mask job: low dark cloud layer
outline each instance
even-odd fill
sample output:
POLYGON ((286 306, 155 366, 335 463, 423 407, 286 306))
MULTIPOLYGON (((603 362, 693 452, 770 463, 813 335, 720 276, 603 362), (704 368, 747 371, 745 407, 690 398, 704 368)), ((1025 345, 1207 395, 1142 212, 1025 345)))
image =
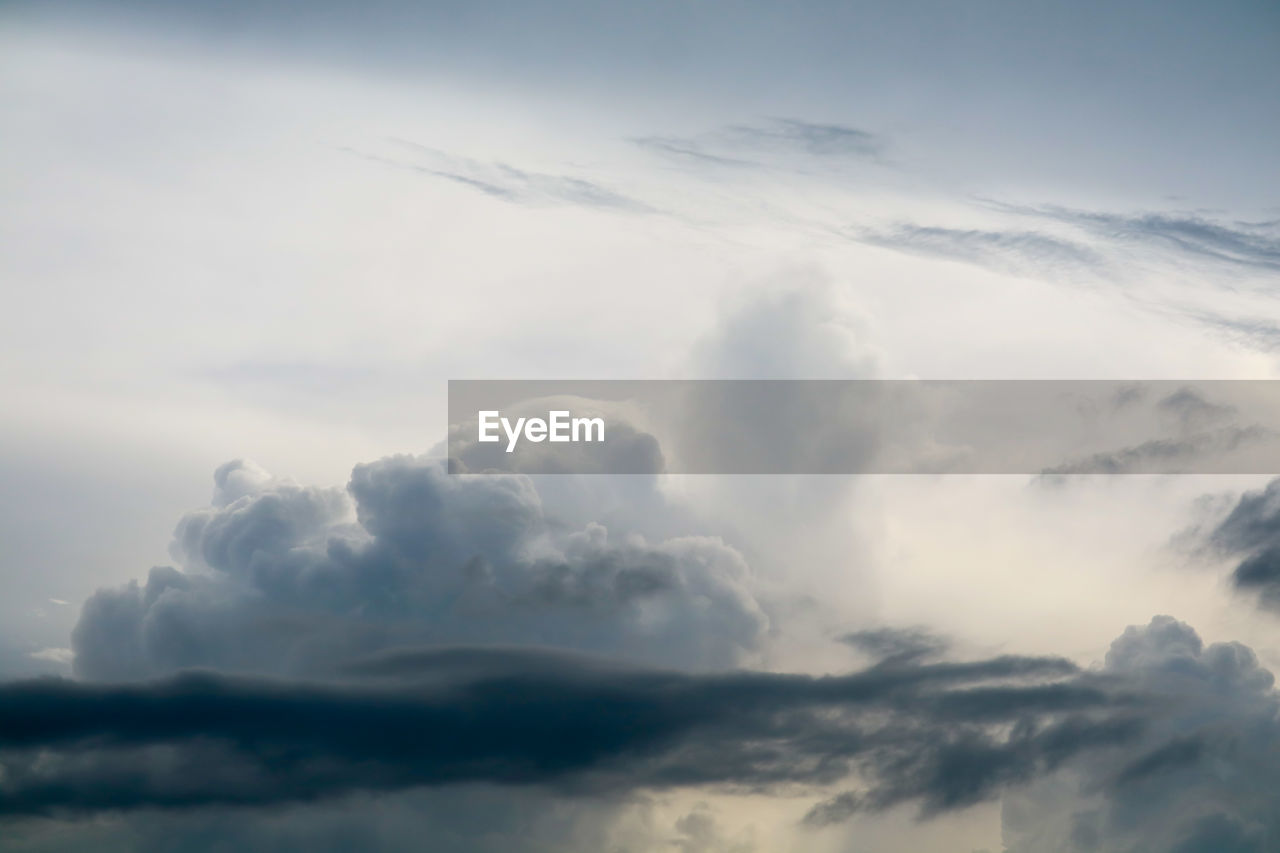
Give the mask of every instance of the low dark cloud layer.
POLYGON ((932 813, 990 799, 1006 785, 1033 777, 1087 750, 1122 747, 1141 732, 1140 702, 1061 659, 1003 657, 969 663, 890 664, 843 676, 817 677, 749 672, 700 675, 627 667, 550 652, 458 648, 408 651, 352 667, 344 680, 323 683, 252 679, 199 671, 143 683, 91 684, 50 678, 0 686, 0 801, 8 815, 283 803, 348 793, 479 782, 555 786, 567 793, 709 785, 761 790, 788 783, 827 784, 855 775, 864 781, 868 809, 915 801, 932 813))
POLYGON ((1192 629, 1166 616, 1118 637, 1100 669, 1083 670, 1060 658, 1004 656, 967 662, 925 660, 939 645, 917 632, 873 631, 851 637, 850 643, 890 652, 868 668, 843 675, 819 676, 743 671, 694 674, 545 649, 476 647, 405 647, 351 662, 325 680, 269 679, 190 671, 151 681, 105 684, 46 679, 0 684, 0 809, 7 820, 108 813, 203 814, 220 810, 350 802, 351 797, 485 785, 580 801, 694 787, 820 797, 802 824, 819 831, 865 813, 908 804, 927 817, 1003 796, 1006 845, 1010 853, 1124 853, 1140 843, 1156 853, 1266 852, 1279 831, 1273 797, 1280 782, 1280 721, 1273 679, 1249 649, 1236 643, 1204 644, 1192 629))

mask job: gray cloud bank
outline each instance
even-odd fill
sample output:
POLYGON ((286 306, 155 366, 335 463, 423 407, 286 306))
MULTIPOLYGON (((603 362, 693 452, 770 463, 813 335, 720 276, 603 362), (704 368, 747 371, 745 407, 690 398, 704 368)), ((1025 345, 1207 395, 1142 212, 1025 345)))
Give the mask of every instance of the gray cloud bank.
POLYGON ((267 804, 350 792, 481 781, 503 784, 558 784, 580 791, 717 784, 757 789, 786 783, 831 783, 855 771, 868 782, 867 801, 879 808, 916 799, 933 812, 990 798, 1001 786, 1052 768, 1083 750, 1124 744, 1141 728, 1131 699, 1058 659, 1005 657, 971 663, 878 666, 852 675, 821 678, 749 672, 703 675, 629 668, 533 650, 455 648, 384 655, 363 668, 372 680, 322 684, 248 679, 204 672, 133 684, 88 684, 50 678, 0 686, 0 754, 4 755, 3 810, 11 814, 205 805, 267 804))
MULTIPOLYGON (((742 670, 771 628, 741 555, 715 537, 653 538, 560 519, 528 476, 449 476, 438 459, 395 457, 355 467, 347 491, 296 486, 240 461, 219 468, 211 505, 182 517, 172 549, 186 570, 155 568, 146 582, 100 591, 86 603, 74 635, 78 680, 46 679, 0 684, 0 813, 16 823, 104 814, 131 816, 306 809, 310 804, 450 792, 478 784, 571 803, 693 789, 818 798, 802 828, 823 833, 857 815, 906 806, 926 818, 1003 797, 1007 849, 1013 853, 1130 853, 1140 838, 1156 853, 1199 853, 1227 849, 1264 853, 1278 833, 1273 791, 1280 789, 1280 726, 1272 675, 1239 643, 1204 645, 1189 627, 1163 616, 1118 638, 1101 668, 1083 669, 1062 658, 1003 656, 966 662, 949 659, 947 646, 925 630, 856 630, 840 639, 873 661, 865 669, 829 676, 742 670)), ((1274 496, 1262 495, 1223 525, 1242 544, 1267 542, 1274 496)), ((1167 405, 1171 415, 1196 423, 1223 416, 1183 394, 1167 405)), ((508 809, 491 821, 507 831, 508 809)))
POLYGON ((1266 852, 1280 831, 1273 800, 1280 778, 1280 728, 1273 679, 1248 648, 1231 642, 1205 646, 1191 628, 1165 616, 1117 638, 1100 670, 1082 670, 1060 658, 1004 656, 968 662, 925 662, 940 646, 921 632, 862 632, 847 640, 881 658, 866 669, 828 677, 743 671, 697 674, 533 648, 428 647, 388 650, 354 661, 324 682, 188 672, 142 682, 104 684, 45 679, 0 684, 0 810, 9 817, 286 805, 348 795, 486 783, 589 799, 628 791, 713 786, 738 791, 808 793, 839 783, 853 787, 813 806, 804 824, 815 830, 862 813, 910 803, 929 816, 1003 795, 1006 844, 1011 853, 1153 850, 1161 853, 1266 852))

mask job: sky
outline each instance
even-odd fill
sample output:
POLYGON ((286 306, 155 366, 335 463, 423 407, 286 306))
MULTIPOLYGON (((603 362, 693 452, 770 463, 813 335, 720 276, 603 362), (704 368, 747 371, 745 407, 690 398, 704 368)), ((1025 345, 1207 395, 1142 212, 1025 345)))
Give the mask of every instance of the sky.
POLYGON ((0 751, 0 851, 382 850, 739 853, 793 850, 820 853, 1265 853, 1279 849, 1280 483, 1268 475, 703 477, 446 473, 447 379, 1277 379, 1280 333, 1280 7, 1268 2, 652 2, 23 2, 0 5, 0 751))

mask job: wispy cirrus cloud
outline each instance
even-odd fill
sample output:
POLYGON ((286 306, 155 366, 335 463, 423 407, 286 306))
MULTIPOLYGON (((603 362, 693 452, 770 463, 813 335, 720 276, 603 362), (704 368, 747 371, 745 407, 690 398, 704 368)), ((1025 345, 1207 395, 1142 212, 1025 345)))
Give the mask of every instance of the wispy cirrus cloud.
POLYGON ((1157 212, 1125 213, 1083 210, 1051 205, 1033 206, 997 204, 997 208, 1021 215, 1043 218, 1082 229, 1100 240, 1122 244, 1134 244, 1158 251, 1167 252, 1220 265, 1255 271, 1280 271, 1280 237, 1273 233, 1270 223, 1217 222, 1201 215, 1157 212))
POLYGON ((691 165, 718 167, 764 169, 772 168, 807 169, 820 164, 833 165, 842 161, 882 162, 889 145, 885 137, 869 131, 841 124, 814 122, 791 118, 774 118, 762 122, 727 125, 716 130, 694 136, 655 135, 635 137, 630 141, 649 152, 691 165))
POLYGON ((342 150, 371 161, 452 182, 506 202, 529 206, 568 205, 625 213, 653 213, 656 209, 644 202, 585 177, 527 170, 499 161, 487 162, 453 154, 409 141, 393 139, 393 143, 405 152, 407 156, 393 156, 366 152, 347 147, 342 150))
POLYGON ((854 230, 855 239, 865 243, 923 256, 961 261, 1015 274, 1031 274, 1051 271, 1103 273, 1107 265, 1105 255, 1086 245, 1033 230, 966 229, 905 223, 885 228, 866 227, 854 230))

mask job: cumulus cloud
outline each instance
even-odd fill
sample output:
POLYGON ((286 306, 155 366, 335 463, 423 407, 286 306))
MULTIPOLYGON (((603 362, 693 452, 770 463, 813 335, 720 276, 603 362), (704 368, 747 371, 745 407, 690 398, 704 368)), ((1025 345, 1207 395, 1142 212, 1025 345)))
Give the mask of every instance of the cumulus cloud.
POLYGON ((1273 850, 1280 831, 1274 793, 1280 786, 1280 709, 1271 673, 1262 668, 1252 650, 1235 642, 1205 645, 1191 627, 1168 617, 1157 617, 1147 627, 1129 629, 1111 646, 1102 674, 1121 680, 1160 709, 1147 714, 1141 734, 1122 751, 1091 753, 1061 770, 1007 794, 1004 801, 1004 837, 1008 853, 1121 853, 1140 849, 1169 853, 1206 853, 1222 851, 1257 853, 1273 850))
POLYGON ((185 515, 177 526, 172 552, 183 568, 155 567, 144 582, 99 591, 87 601, 73 636, 77 674, 94 679, 144 677, 194 665, 273 674, 309 672, 337 658, 410 642, 529 643, 595 650, 631 659, 698 669, 734 665, 757 648, 768 621, 754 595, 750 571, 740 554, 717 538, 686 535, 652 542, 627 530, 616 535, 597 522, 569 529, 545 508, 530 479, 520 475, 471 477, 447 474, 439 459, 395 457, 355 467, 347 491, 302 486, 272 478, 245 462, 230 463, 217 470, 213 504, 185 515))
POLYGON ((785 282, 769 282, 727 304, 719 324, 696 344, 690 359, 690 369, 697 378, 738 379, 842 379, 867 378, 878 372, 881 355, 870 342, 868 324, 851 305, 845 304, 835 283, 816 271, 806 269, 787 276, 785 282))

